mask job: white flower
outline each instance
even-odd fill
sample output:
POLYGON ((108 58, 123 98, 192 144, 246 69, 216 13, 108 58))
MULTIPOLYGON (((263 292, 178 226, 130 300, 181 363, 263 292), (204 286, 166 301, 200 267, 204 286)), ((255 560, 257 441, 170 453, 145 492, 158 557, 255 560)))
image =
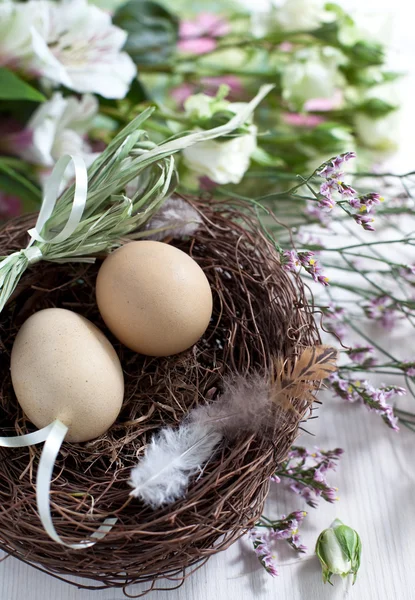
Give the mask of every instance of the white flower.
POLYGON ((0 66, 6 66, 29 74, 36 77, 53 73, 60 69, 60 80, 65 76, 65 71, 48 48, 40 33, 48 27, 48 7, 46 2, 29 2, 25 4, 16 4, 10 1, 0 3, 0 66))
POLYGON ((323 22, 333 20, 334 15, 324 9, 326 2, 321 0, 287 0, 281 7, 277 9, 276 16, 276 20, 280 28, 286 31, 310 31, 318 28, 323 22))
MULTIPOLYGON (((382 152, 388 152, 396 150, 398 146, 400 123, 400 111, 396 110, 380 118, 372 118, 368 115, 363 113, 357 113, 354 118, 357 134, 363 144, 374 150, 382 152)), ((396 86, 390 83, 371 87, 360 98, 361 101, 373 99, 378 99, 393 106, 398 105, 400 100, 398 90, 396 86)))
POLYGON ((22 149, 20 154, 24 159, 33 164, 44 167, 52 167, 61 156, 68 154, 82 156, 88 164, 91 164, 96 155, 92 153, 91 148, 85 140, 86 135, 98 110, 98 100, 93 96, 88 94, 78 99, 74 97, 64 98, 61 93, 55 93, 49 101, 40 105, 31 118, 27 126, 31 133, 31 144, 22 149))
MULTIPOLYGON (((256 138, 257 130, 256 126, 251 124, 248 128, 248 132, 225 141, 210 140, 202 142, 183 150, 184 164, 195 175, 201 177, 205 176, 218 184, 239 183, 243 177, 249 166, 250 158, 256 147, 256 138)), ((236 113, 247 104, 243 103, 230 103, 224 100, 212 98, 205 100, 201 98, 202 94, 198 94, 195 99, 189 98, 185 104, 185 109, 188 114, 207 117, 211 116, 218 110, 226 109, 236 113)))
POLYGON ((399 119, 399 113, 395 111, 383 117, 375 119, 365 114, 360 113, 355 116, 355 125, 358 137, 367 147, 382 152, 388 152, 396 150, 398 146, 397 132, 400 124, 399 119))
POLYGON ((47 0, 31 0, 24 4, 15 4, 11 2, 0 3, 0 54, 3 63, 38 76, 46 77, 55 84, 62 84, 71 89, 81 93, 87 92, 96 93, 108 98, 124 98, 132 80, 136 73, 136 68, 130 57, 121 51, 127 36, 126 32, 112 24, 110 15, 95 6, 89 5, 86 0, 64 0, 60 4, 47 0))
POLYGON ((323 47, 322 49, 312 48, 304 49, 297 52, 292 58, 290 63, 286 65, 282 73, 282 77, 283 97, 294 106, 302 108, 307 101, 316 98, 331 98, 335 93, 337 88, 343 84, 344 79, 338 67, 345 61, 344 55, 335 48, 323 47))
POLYGON ((393 26, 393 19, 379 11, 368 13, 361 10, 354 10, 349 13, 352 19, 346 19, 341 21, 338 36, 339 41, 346 46, 351 46, 358 42, 363 40, 367 42, 377 42, 381 40, 386 47, 391 41, 393 26))

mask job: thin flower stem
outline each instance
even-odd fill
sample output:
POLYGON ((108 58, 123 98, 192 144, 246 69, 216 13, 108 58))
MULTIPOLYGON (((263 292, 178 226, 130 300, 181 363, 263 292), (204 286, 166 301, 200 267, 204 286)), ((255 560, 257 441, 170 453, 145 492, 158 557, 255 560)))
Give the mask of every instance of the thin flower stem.
POLYGON ((377 349, 383 354, 387 356, 395 363, 399 362, 398 360, 373 340, 363 333, 361 329, 356 328, 350 320, 346 320, 345 322, 357 333, 373 346, 377 349))
MULTIPOLYGON (((324 252, 343 252, 347 250, 356 249, 363 247, 375 246, 395 244, 414 245, 413 242, 415 242, 415 237, 413 238, 406 238, 391 240, 382 240, 375 242, 370 242, 352 245, 342 247, 338 248, 326 248, 324 252)), ((359 255, 354 255, 357 257, 359 255)))

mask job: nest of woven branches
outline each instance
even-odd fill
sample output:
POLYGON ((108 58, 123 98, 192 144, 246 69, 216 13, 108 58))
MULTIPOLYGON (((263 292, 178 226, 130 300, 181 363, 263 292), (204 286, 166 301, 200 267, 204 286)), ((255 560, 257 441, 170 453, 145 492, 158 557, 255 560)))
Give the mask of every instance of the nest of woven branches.
MULTIPOLYGON (((134 583, 169 577, 181 582, 191 568, 231 544, 256 522, 261 513, 272 473, 285 457, 297 434, 300 423, 309 414, 310 404, 299 399, 276 428, 272 439, 241 435, 235 442, 225 443, 199 476, 194 478, 185 496, 171 505, 155 510, 130 497, 129 474, 143 453, 152 435, 165 425, 176 426, 193 406, 216 399, 227 376, 267 371, 273 358, 294 357, 305 347, 319 343, 319 334, 301 281, 285 271, 281 265, 278 252, 261 229, 254 213, 242 203, 234 205, 196 202, 194 206, 201 213, 202 223, 194 237, 170 242, 191 255, 204 270, 213 290, 214 310, 210 326, 198 344, 182 354, 166 358, 150 358, 136 354, 123 346, 106 329, 95 303, 95 281, 100 264, 63 264, 41 263, 27 271, 0 317, 0 426, 2 435, 21 434, 36 430, 25 418, 15 398, 10 377, 10 353, 18 329, 31 314, 43 308, 58 307, 73 310, 87 317, 105 332, 118 352, 125 374, 125 400, 117 422, 100 438, 84 444, 64 443, 56 464, 52 486, 51 503, 55 527, 62 538, 75 543, 92 533, 105 518, 116 516, 118 521, 111 531, 92 548, 81 550, 68 549, 52 541, 43 529, 37 513, 35 476, 42 446, 17 449, 0 448, 0 547, 17 558, 64 580, 74 575, 90 579, 81 586, 89 589, 111 587, 127 588, 134 583)), ((8 223, 0 232, 0 255, 4 255, 27 244, 27 231, 35 218, 25 217, 8 223)))

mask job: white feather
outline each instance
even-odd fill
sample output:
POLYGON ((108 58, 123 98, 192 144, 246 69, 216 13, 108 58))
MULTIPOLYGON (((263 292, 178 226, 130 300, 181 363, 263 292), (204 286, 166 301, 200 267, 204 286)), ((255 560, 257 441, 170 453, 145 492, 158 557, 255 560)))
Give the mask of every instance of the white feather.
POLYGON ((132 471, 130 484, 133 488, 131 495, 139 498, 146 504, 154 508, 171 503, 183 496, 188 486, 189 479, 201 469, 213 454, 217 446, 223 438, 223 434, 211 425, 204 423, 190 423, 186 422, 177 429, 165 428, 153 437, 144 457, 132 471))

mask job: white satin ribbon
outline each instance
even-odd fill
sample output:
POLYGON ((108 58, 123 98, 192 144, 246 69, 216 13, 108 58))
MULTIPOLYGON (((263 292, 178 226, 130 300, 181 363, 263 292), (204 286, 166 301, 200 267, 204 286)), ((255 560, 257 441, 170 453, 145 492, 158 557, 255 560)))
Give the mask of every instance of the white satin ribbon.
POLYGON ((68 548, 77 550, 91 547, 99 540, 105 537, 117 520, 116 518, 108 518, 104 522, 89 538, 75 544, 70 544, 64 541, 58 534, 53 524, 51 513, 50 500, 50 490, 54 467, 56 459, 69 428, 57 419, 50 425, 35 432, 19 436, 5 437, 0 437, 0 446, 12 448, 25 447, 45 442, 38 467, 36 483, 36 489, 37 505, 40 519, 45 530, 51 539, 60 544, 68 548))
POLYGON ((44 195, 42 204, 35 227, 28 231, 31 238, 27 248, 23 251, 31 264, 41 260, 42 256, 41 250, 37 247, 32 247, 35 241, 50 244, 55 244, 63 242, 72 235, 80 223, 86 204, 88 188, 88 182, 87 169, 84 161, 80 156, 66 155, 58 160, 52 172, 45 185, 44 195), (54 237, 46 238, 42 236, 42 230, 54 211, 58 199, 63 177, 67 167, 72 160, 75 171, 75 185, 74 196, 70 214, 64 228, 57 234, 54 237))

